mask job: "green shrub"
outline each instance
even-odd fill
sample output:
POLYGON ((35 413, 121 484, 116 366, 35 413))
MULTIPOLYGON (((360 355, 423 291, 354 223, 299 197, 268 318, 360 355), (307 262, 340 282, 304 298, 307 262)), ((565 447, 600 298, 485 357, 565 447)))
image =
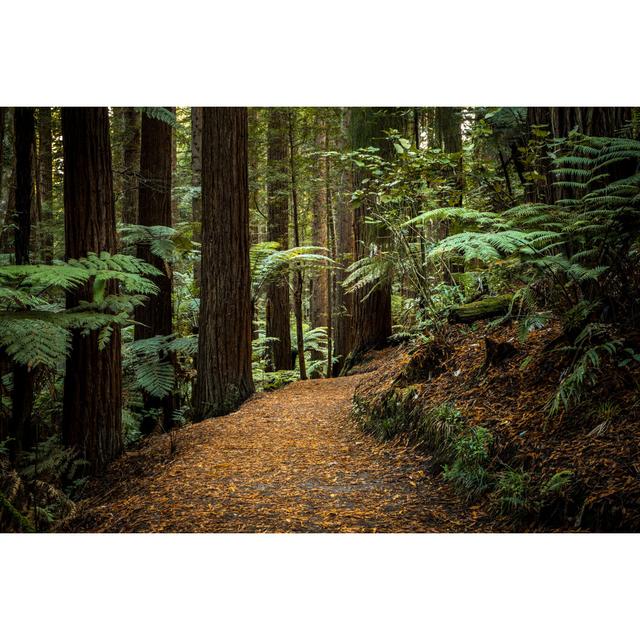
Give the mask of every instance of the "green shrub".
POLYGON ((427 411, 418 424, 418 437, 421 442, 432 451, 436 459, 444 462, 452 459, 455 455, 455 443, 465 427, 465 421, 461 413, 455 407, 454 403, 443 403, 427 411))
POLYGON ((455 459, 451 466, 445 466, 444 478, 453 484, 458 491, 466 496, 469 500, 482 494, 489 488, 492 478, 486 467, 489 461, 490 452, 493 441, 493 435, 484 427, 475 427, 466 435, 460 437, 454 442, 455 459))
POLYGON ((389 440, 402 433, 411 435, 416 419, 416 401, 418 395, 416 386, 409 386, 400 388, 393 388, 380 397, 373 401, 368 401, 357 395, 353 397, 352 414, 363 430, 373 435, 380 440, 389 440))
POLYGON ((546 499, 566 495, 567 490, 573 482, 574 471, 569 470, 563 470, 556 473, 547 481, 542 485, 541 492, 542 497, 546 499))
POLYGON ((496 489, 492 495, 492 499, 494 504, 502 514, 523 514, 529 512, 534 506, 531 494, 531 479, 530 474, 520 471, 510 469, 497 473, 496 482, 496 489))

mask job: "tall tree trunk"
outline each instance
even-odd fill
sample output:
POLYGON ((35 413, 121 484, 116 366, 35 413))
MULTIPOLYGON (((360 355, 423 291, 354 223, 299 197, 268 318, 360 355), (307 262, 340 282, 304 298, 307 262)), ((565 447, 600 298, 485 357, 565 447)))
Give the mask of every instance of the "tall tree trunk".
MULTIPOLYGON (((201 239, 202 207, 201 178, 202 170, 202 127, 203 107, 191 107, 191 186, 201 190, 192 196, 192 221, 194 224, 194 232, 193 237, 194 241, 199 243, 201 239)), ((198 260, 194 265, 194 279, 198 287, 200 286, 200 268, 201 264, 198 260)))
MULTIPOLYGON (((286 109, 274 108, 268 110, 267 183, 268 205, 268 240, 278 242, 280 249, 288 249, 288 231, 289 213, 288 209, 289 187, 287 176, 287 118, 286 109)), ((288 280, 268 285, 266 293, 266 336, 277 339, 271 346, 269 367, 273 370, 291 369, 290 305, 288 280)))
MULTIPOLYGON (((333 350, 336 361, 333 365, 333 375, 339 375, 352 346, 353 294, 347 293, 341 285, 345 277, 344 270, 354 259, 353 212, 350 203, 350 196, 352 181, 350 170, 343 168, 341 173, 336 205, 336 260, 339 266, 335 273, 334 330, 333 350)), ((350 115, 350 109, 346 108, 342 112, 341 135, 341 145, 344 150, 347 146, 350 115)))
MULTIPOLYGON (((304 356, 304 336, 303 327, 302 304, 303 278, 301 270, 297 270, 294 277, 295 281, 294 294, 294 310, 296 325, 297 351, 298 355, 300 380, 307 380, 305 357, 304 356)), ((296 178, 295 157, 294 128, 294 110, 289 108, 288 115, 289 152, 293 218, 294 242, 295 246, 301 246, 300 242, 298 212, 298 199, 296 178)))
MULTIPOLYGON (((4 168, 5 157, 4 154, 4 147, 6 114, 8 110, 6 107, 0 107, 0 212, 2 209, 2 197, 4 192, 3 188, 4 168)), ((7 393, 2 383, 2 378, 10 369, 10 362, 4 350, 0 347, 0 394, 7 393)), ((9 420, 0 408, 0 440, 5 440, 8 436, 9 420)), ((0 226, 0 252, 2 252, 2 229, 0 226)), ((4 219, 0 218, 0 224, 4 223, 4 219)))
MULTIPOLYGON (((326 220, 328 248, 328 252, 335 265, 337 256, 336 251, 336 239, 335 224, 333 212, 331 186, 330 165, 329 157, 325 157, 324 160, 326 211, 326 220)), ((332 377, 333 349, 333 318, 334 288, 333 269, 327 268, 324 274, 326 280, 327 300, 327 356, 326 377, 332 377)), ((329 136, 327 131, 324 142, 325 144, 324 149, 326 153, 329 149, 329 136)))
POLYGON ((38 111, 38 165, 39 179, 40 201, 42 220, 45 228, 41 238, 44 263, 51 264, 53 257, 53 236, 52 232, 53 214, 53 166, 52 143, 52 116, 50 107, 40 107, 38 111))
POLYGON ((9 253, 13 252, 13 219, 15 212, 15 119, 15 108, 7 108, 5 115, 5 134, 8 140, 7 149, 11 152, 11 156, 9 164, 10 169, 7 181, 6 190, 6 205, 5 212, 0 231, 0 253, 9 253))
MULTIPOLYGON (((171 170, 172 180, 174 180, 177 173, 177 132, 175 128, 171 128, 171 170)), ((178 201, 176 193, 172 192, 170 201, 171 203, 171 216, 174 226, 178 221, 178 201)))
MULTIPOLYGON (((436 107, 436 114, 437 127, 441 136, 441 148, 447 153, 451 153, 462 154, 462 124, 461 109, 458 107, 436 107)), ((452 172, 452 182, 454 187, 453 191, 446 206, 461 207, 464 187, 462 159, 460 155, 452 172)))
POLYGON ((3 188, 4 168, 4 146, 5 128, 5 124, 7 108, 5 107, 0 107, 0 209, 2 205, 3 188))
MULTIPOLYGON (((362 352, 370 348, 383 347, 391 333, 391 280, 387 279, 376 284, 359 289, 354 296, 354 316, 353 351, 362 352)), ((402 122, 395 108, 352 108, 350 125, 352 148, 356 149, 373 144, 379 147, 383 156, 389 158, 393 152, 391 146, 385 138, 384 132, 391 128, 402 130, 402 122)), ((360 259, 367 255, 374 255, 383 250, 387 240, 385 232, 376 225, 365 224, 365 216, 370 205, 365 202, 356 208, 354 214, 354 235, 356 258, 360 259)), ((353 170, 354 189, 358 189, 366 175, 360 170, 353 170)))
MULTIPOLYGON (((117 252, 115 215, 108 109, 99 108, 62 108, 62 127, 64 150, 65 251, 67 259, 86 256, 90 252, 117 252)), ((108 343, 102 350, 98 344, 98 332, 93 331, 83 336, 80 331, 74 331, 70 356, 67 361, 64 388, 62 432, 65 444, 76 449, 82 457, 88 461, 94 471, 99 471, 122 452, 123 445, 121 416, 122 410, 121 347, 119 330, 115 328, 108 343)), ((82 300, 90 300, 92 296, 91 285, 67 295, 67 308, 75 307, 82 300)), ((109 283, 108 294, 117 291, 116 283, 109 283)))
MULTIPOLYGON (((33 152, 35 137, 34 108, 16 107, 14 111, 16 179, 14 227, 14 252, 16 265, 25 265, 30 263, 31 214, 33 195, 33 152)), ((15 364, 13 370, 12 414, 10 426, 10 436, 14 439, 11 444, 11 450, 14 455, 21 450, 32 446, 36 440, 32 430, 32 415, 34 394, 33 373, 27 365, 15 364)))
MULTIPOLYGON (((161 120, 142 114, 138 218, 138 224, 146 226, 161 226, 170 227, 172 223, 171 206, 171 147, 172 127, 161 120)), ((166 336, 172 334, 172 274, 170 264, 152 253, 149 244, 140 244, 137 248, 137 256, 161 271, 164 275, 152 278, 159 289, 158 295, 150 296, 146 304, 135 309, 135 339, 140 340, 160 336, 166 336)), ((172 414, 175 408, 175 403, 173 393, 161 399, 145 393, 144 398, 145 411, 149 412, 142 422, 141 429, 143 434, 151 433, 159 420, 152 413, 160 412, 160 423, 166 431, 173 426, 172 414)), ((169 354, 165 354, 163 358, 174 363, 169 354)))
POLYGON ((121 109, 123 136, 123 180, 122 222, 126 224, 138 224, 138 217, 139 196, 138 189, 138 179, 140 168, 141 140, 141 114, 133 107, 126 107, 121 109))
POLYGON ((203 108, 202 180, 203 213, 202 228, 202 271, 198 361, 199 366, 194 393, 194 411, 197 419, 229 413, 254 392, 251 362, 251 290, 249 260, 249 229, 247 147, 247 108, 203 108))
MULTIPOLYGON (((315 157, 313 174, 316 179, 316 185, 312 202, 312 245, 326 247, 328 242, 327 213, 326 162, 325 158, 315 157)), ((327 290, 325 273, 320 272, 311 276, 310 323, 313 328, 327 326, 327 290)), ((315 124, 317 128, 316 143, 316 149, 325 150, 327 136, 326 125, 321 116, 317 116, 315 124)))
MULTIPOLYGON (((462 207, 463 203, 464 181, 462 153, 461 109, 457 107, 436 107, 436 127, 441 137, 441 147, 446 154, 459 154, 456 162, 445 174, 450 190, 441 206, 448 207, 462 207)), ((445 279, 450 284, 454 284, 453 273, 463 271, 465 267, 454 260, 446 260, 445 279)), ((439 226, 440 237, 445 237, 458 230, 452 229, 449 221, 445 220, 439 226)))
POLYGON ((248 108, 249 132, 249 185, 250 231, 250 240, 252 245, 261 242, 264 234, 261 231, 261 217, 264 221, 264 216, 260 209, 260 204, 259 200, 260 192, 260 183, 261 177, 260 164, 261 150, 264 143, 261 124, 263 108, 248 108))

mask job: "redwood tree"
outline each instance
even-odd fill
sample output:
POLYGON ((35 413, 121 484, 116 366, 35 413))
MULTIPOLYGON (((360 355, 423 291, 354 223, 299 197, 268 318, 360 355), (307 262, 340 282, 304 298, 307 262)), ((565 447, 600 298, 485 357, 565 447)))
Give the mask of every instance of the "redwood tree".
MULTIPOLYGON (((16 107, 14 114, 15 138, 15 211, 13 216, 14 230, 14 246, 15 264, 20 265, 30 264, 29 250, 31 235, 31 214, 34 184, 33 177, 33 152, 35 137, 34 108, 16 107)), ((13 439, 12 444, 12 453, 32 445, 35 441, 31 423, 33 404, 33 374, 26 365, 14 364, 13 372, 12 413, 10 425, 10 435, 13 439)))
POLYGON ((53 166, 52 143, 52 111, 50 107, 40 107, 38 111, 38 170, 42 220, 47 225, 42 240, 43 260, 49 264, 53 258, 53 237, 51 228, 53 216, 53 166))
MULTIPOLYGON (((202 153, 202 107, 191 107, 191 185, 195 188, 201 189, 202 153)), ((194 241, 199 242, 201 237, 200 230, 202 206, 202 197, 201 192, 192 196, 192 220, 195 224, 194 229, 194 241)), ((194 278, 197 284, 200 280, 200 263, 198 262, 194 267, 194 278)))
MULTIPOLYGON (((278 242, 280 250, 288 248, 289 196, 289 184, 287 172, 288 125, 286 109, 274 108, 268 110, 267 182, 268 202, 268 240, 278 242)), ((290 305, 289 282, 282 281, 268 285, 266 295, 266 336, 277 339, 272 345, 270 352, 271 359, 270 366, 273 370, 291 369, 290 305)))
MULTIPOLYGON (((116 252, 116 223, 112 179, 112 164, 109 137, 109 117, 107 108, 62 108, 62 127, 64 150, 65 251, 67 259, 86 256, 90 252, 116 252)), ((74 331, 70 355, 67 361, 64 387, 62 432, 65 445, 76 448, 80 455, 89 462, 93 470, 99 471, 122 451, 123 445, 121 415, 122 407, 121 351, 119 331, 115 328, 109 341, 101 350, 98 343, 98 332, 93 331, 86 335, 74 331)), ((73 308, 82 300, 91 300, 91 284, 79 291, 75 290, 67 295, 67 308, 73 308)), ((116 284, 111 283, 107 293, 114 293, 116 284)))
MULTIPOLYGON (((139 185, 138 224, 148 226, 161 226, 170 227, 172 223, 171 198, 172 154, 172 129, 170 125, 156 118, 142 114, 139 185)), ((137 248, 137 256, 161 271, 163 275, 153 278, 159 289, 159 294, 150 297, 144 305, 136 308, 135 315, 135 340, 171 335, 172 331, 172 275, 169 263, 152 253, 148 244, 139 244, 137 248)), ((141 432, 147 434, 152 431, 157 422, 153 415, 153 410, 161 410, 161 421, 165 429, 171 428, 174 408, 174 396, 170 394, 161 399, 146 393, 144 399, 146 415, 141 424, 141 432)), ((168 353, 162 357, 169 358, 168 353)))
POLYGON ((202 172, 202 264, 198 359, 199 367, 194 392, 194 410, 197 420, 230 412, 254 392, 251 363, 251 293, 249 259, 248 169, 247 160, 248 124, 246 108, 203 108, 202 172))
MULTIPOLYGON (((357 352, 383 346, 391 333, 391 281, 387 279, 374 285, 360 288, 354 296, 353 339, 352 349, 357 352)), ((380 148, 382 156, 388 158, 393 153, 392 146, 385 140, 385 131, 393 128, 401 131, 402 121, 399 111, 393 108, 352 108, 350 118, 351 146, 355 149, 372 145, 380 148)), ((357 259, 383 250, 386 240, 384 231, 375 225, 365 224, 365 218, 370 204, 364 201, 354 210, 354 232, 355 254, 357 259)), ((353 170, 353 185, 356 190, 366 176, 362 170, 353 170)))
MULTIPOLYGON (((327 159, 317 156, 314 160, 314 176, 316 180, 312 203, 312 245, 317 246, 328 247, 328 230, 326 174, 327 159)), ((327 327, 328 297, 327 280, 325 272, 319 272, 312 275, 310 279, 310 322, 312 327, 327 327)), ((316 135, 316 148, 322 150, 326 150, 327 127, 322 115, 318 114, 315 119, 316 135)))
MULTIPOLYGON (((336 230, 335 237, 336 259, 341 268, 336 270, 335 275, 334 327, 333 354, 337 361, 333 366, 333 375, 338 375, 341 371, 352 346, 353 294, 347 293, 341 285, 345 275, 344 269, 353 261, 354 251, 353 224, 353 210, 350 204, 351 172, 348 168, 343 168, 340 177, 340 182, 336 202, 336 230)), ((341 134, 343 150, 347 145, 350 116, 350 108, 342 111, 341 134)))

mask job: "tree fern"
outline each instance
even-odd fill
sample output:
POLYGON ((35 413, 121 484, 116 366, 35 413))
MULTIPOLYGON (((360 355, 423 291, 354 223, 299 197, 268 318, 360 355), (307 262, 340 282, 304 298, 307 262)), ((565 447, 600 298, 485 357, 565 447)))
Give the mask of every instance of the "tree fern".
POLYGON ((155 268, 132 256, 103 254, 47 265, 0 265, 0 345, 14 361, 31 367, 40 366, 54 368, 69 355, 72 331, 79 330, 84 333, 100 331, 100 343, 104 346, 110 337, 113 326, 127 324, 135 307, 143 302, 146 295, 154 295, 158 288, 147 276, 159 274, 155 268), (89 300, 82 300, 74 309, 65 309, 62 303, 62 293, 89 286, 89 300), (115 281, 120 283, 120 292, 106 295, 106 283, 115 281))

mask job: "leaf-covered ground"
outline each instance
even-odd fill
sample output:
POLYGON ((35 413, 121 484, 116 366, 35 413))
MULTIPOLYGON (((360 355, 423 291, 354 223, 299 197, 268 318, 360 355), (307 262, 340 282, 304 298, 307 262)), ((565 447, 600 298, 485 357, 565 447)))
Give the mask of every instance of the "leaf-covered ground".
POLYGON ((467 508, 448 486, 428 472, 427 459, 414 450, 395 443, 380 443, 360 431, 349 418, 354 388, 368 377, 376 377, 375 370, 346 377, 297 382, 272 393, 258 394, 233 414, 185 427, 175 434, 173 453, 169 435, 156 436, 141 450, 129 453, 113 465, 107 476, 97 481, 89 488, 90 496, 81 505, 80 515, 65 528, 74 531, 115 532, 445 532, 476 530, 475 510, 467 508))

